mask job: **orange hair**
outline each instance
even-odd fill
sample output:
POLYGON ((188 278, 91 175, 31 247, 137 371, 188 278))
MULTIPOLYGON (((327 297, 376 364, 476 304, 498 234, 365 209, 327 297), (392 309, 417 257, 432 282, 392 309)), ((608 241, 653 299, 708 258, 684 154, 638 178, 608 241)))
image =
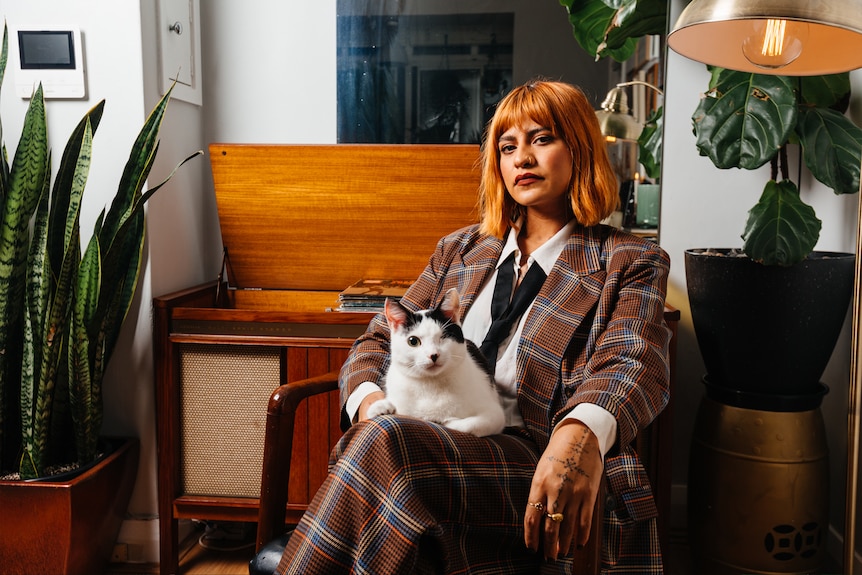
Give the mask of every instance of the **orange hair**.
POLYGON ((608 158, 607 148, 594 110, 582 91, 573 85, 551 81, 532 81, 512 90, 499 104, 486 130, 480 157, 482 176, 479 192, 480 227, 483 232, 501 238, 524 212, 524 208, 516 203, 505 188, 500 168, 500 155, 497 144, 501 135, 511 128, 530 120, 551 130, 554 136, 563 139, 571 153, 573 173, 570 191, 571 210, 577 221, 584 226, 594 226, 609 216, 619 205, 618 184, 608 158))

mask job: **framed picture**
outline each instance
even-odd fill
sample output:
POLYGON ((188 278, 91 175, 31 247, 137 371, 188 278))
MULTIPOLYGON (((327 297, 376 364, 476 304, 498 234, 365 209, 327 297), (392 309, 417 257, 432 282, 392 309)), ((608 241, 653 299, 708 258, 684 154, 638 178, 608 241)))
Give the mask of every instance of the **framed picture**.
POLYGON ((340 0, 337 19, 338 105, 338 143, 479 143, 484 126, 496 104, 512 87, 514 12, 458 12, 458 4, 446 9, 433 2, 436 13, 412 14, 406 9, 392 13, 383 9, 340 0))
POLYGON ((417 100, 413 122, 414 143, 476 143, 481 139, 482 126, 481 69, 463 69, 461 70, 419 70, 417 74, 417 100))

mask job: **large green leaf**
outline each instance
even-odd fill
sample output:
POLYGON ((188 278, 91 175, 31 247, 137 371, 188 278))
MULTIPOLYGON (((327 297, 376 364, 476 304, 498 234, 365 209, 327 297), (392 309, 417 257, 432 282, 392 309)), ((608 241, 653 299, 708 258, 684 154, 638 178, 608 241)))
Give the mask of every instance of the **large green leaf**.
MULTIPOLYGON (((2 122, 0 125, 0 213, 4 212, 3 207, 7 193, 9 174, 9 168, 3 136, 2 122)), ((2 41, 2 48, 0 48, 0 89, 5 75, 5 69, 8 56, 8 28, 4 22, 4 29, 2 41)), ((2 422, 3 412, 3 388, 0 384, 0 422, 2 422)), ((0 425, 0 439, 2 439, 2 425, 0 425)))
POLYGON ((748 256, 757 261, 767 265, 779 265, 788 266, 802 261, 813 249, 819 237, 821 222, 816 216, 814 210, 800 199, 799 190, 791 180, 776 181, 770 180, 766 185, 759 201, 749 212, 748 220, 742 237, 745 241, 743 249, 748 256))
POLYGON ((92 436, 81 439, 81 445, 94 446, 101 422, 101 386, 105 368, 111 356, 136 289, 145 236, 144 203, 170 179, 179 167, 203 152, 197 151, 179 164, 163 182, 142 192, 159 147, 158 134, 171 93, 170 89, 152 111, 137 137, 129 156, 115 196, 107 213, 103 212, 96 222, 93 237, 98 239, 89 245, 84 257, 86 263, 78 278, 81 301, 76 302, 75 350, 70 354, 69 368, 79 379, 73 384, 88 388, 80 393, 87 394, 91 411, 86 432, 92 436), (97 279, 101 288, 90 285, 97 279))
POLYGON ((93 314, 98 302, 101 286, 100 248, 97 234, 93 234, 81 261, 74 289, 70 326, 68 357, 68 371, 70 375, 70 390, 73 419, 75 425, 76 447, 81 459, 88 460, 96 456, 97 442, 102 424, 101 409, 101 382, 94 381, 91 366, 90 354, 93 347, 87 328, 88 320, 93 314), (98 384, 98 389, 94 390, 94 383, 98 384))
POLYGON ((636 39, 648 35, 664 35, 667 30, 668 0, 602 0, 616 12, 605 42, 608 48, 613 49, 622 47, 630 39, 636 39))
POLYGON ((584 51, 598 59, 605 56, 609 56, 618 61, 627 60, 633 53, 636 47, 637 39, 619 38, 614 38, 612 48, 608 39, 608 33, 613 27, 613 22, 617 11, 598 0, 560 0, 560 4, 567 8, 575 39, 584 51))
POLYGON ((24 479, 37 477, 46 464, 48 445, 48 433, 52 395, 40 383, 40 367, 43 361, 43 348, 41 338, 44 328, 46 311, 50 306, 50 297, 52 290, 52 276, 46 256, 46 244, 49 204, 49 180, 46 179, 36 212, 33 227, 33 239, 29 249, 25 298, 26 315, 23 324, 23 347, 21 360, 19 405, 21 421, 22 449, 19 471, 24 479))
POLYGON ((649 178, 657 179, 661 177, 662 142, 663 126, 663 108, 659 107, 646 122, 638 140, 639 148, 639 161, 644 167, 646 174, 649 178))
POLYGON ((54 181, 50 212, 50 223, 48 233, 48 251, 54 275, 58 275, 61 263, 70 241, 70 236, 74 233, 79 234, 79 229, 73 229, 77 224, 77 218, 68 215, 79 211, 88 174, 90 162, 88 151, 85 165, 80 158, 81 146, 85 129, 90 131, 89 141, 91 142, 100 123, 106 100, 101 100, 98 104, 88 111, 80 121, 69 137, 54 181))
MULTIPOLYGON (((30 478, 41 475, 48 460, 48 435, 51 423, 53 398, 57 386, 67 386, 68 382, 57 377, 62 368, 70 317, 71 298, 80 259, 80 234, 79 229, 80 207, 91 162, 92 140, 93 135, 88 115, 83 119, 70 138, 64 150, 62 170, 67 171, 55 181, 49 209, 46 194, 40 202, 29 253, 27 284, 27 304, 29 319, 25 336, 24 364, 26 377, 22 377, 22 387, 32 387, 32 398, 22 399, 22 419, 25 423, 23 442, 25 456, 20 467, 21 477, 30 478), (60 245, 50 246, 49 241, 53 237, 60 245), (59 262, 52 262, 52 258, 58 258, 59 262), (52 247, 57 253, 52 255, 52 247), (32 361, 32 368, 27 364, 32 361)), ((71 396, 74 416, 75 397, 71 396)))
POLYGON ((837 194, 849 194, 858 192, 860 181, 860 163, 862 163, 862 130, 854 124, 844 115, 832 109, 820 108, 801 108, 796 132, 803 149, 804 162, 816 179, 832 189, 837 194))
POLYGON ((755 169, 769 162, 777 153, 795 127, 798 110, 791 79, 781 76, 759 75, 727 70, 719 72, 715 88, 700 102, 692 118, 697 139, 696 145, 701 155, 706 155, 718 168, 732 168, 755 169))
POLYGON ((646 35, 658 35, 666 33, 667 19, 667 0, 560 0, 560 4, 566 7, 573 30, 573 35, 584 50, 598 59, 602 57, 610 57, 617 61, 625 61, 634 53, 639 38, 646 35))
MULTIPOLYGON (((92 316, 87 319, 89 337, 97 343, 98 357, 90 357, 94 365, 106 363, 111 353, 122 323, 131 303, 136 285, 139 264, 145 230, 142 210, 145 199, 142 191, 158 150, 158 134, 172 90, 168 90, 150 114, 136 139, 127 162, 114 199, 105 217, 99 219, 94 234, 98 235, 101 254, 101 273, 103 285, 113 285, 112 291, 104 290, 100 293, 98 306, 92 316)), ((99 378, 98 374, 94 374, 95 379, 99 378)))
MULTIPOLYGON (((16 152, 8 175, 5 201, 0 219, 0 388, 4 389, 2 400, 4 405, 0 405, 0 422, 6 430, 11 429, 4 424, 10 415, 11 406, 6 402, 20 401, 18 393, 11 391, 19 388, 22 366, 26 265, 29 221, 50 179, 50 154, 48 150, 46 117, 42 90, 39 86, 30 101, 16 152)), ((16 453, 0 453, 3 461, 9 461, 21 451, 15 449, 16 453)))
POLYGON ((130 217, 141 199, 141 193, 158 150, 158 136, 173 87, 171 87, 152 110, 134 143, 119 183, 117 192, 104 219, 104 223, 99 232, 101 248, 105 253, 110 250, 115 236, 125 220, 130 217))
POLYGON ((807 76, 796 78, 798 82, 799 101, 802 106, 811 107, 831 108, 843 114, 848 108, 851 91, 850 77, 848 72, 840 74, 813 76, 807 76))

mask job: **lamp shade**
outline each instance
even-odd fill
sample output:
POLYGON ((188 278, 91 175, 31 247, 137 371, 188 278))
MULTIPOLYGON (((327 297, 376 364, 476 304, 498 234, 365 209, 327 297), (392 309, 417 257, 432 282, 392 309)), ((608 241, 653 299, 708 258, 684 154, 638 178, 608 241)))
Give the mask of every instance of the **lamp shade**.
POLYGON ((614 87, 609 91, 601 105, 601 109, 596 111, 602 133, 608 138, 626 140, 637 140, 642 132, 643 127, 629 112, 628 99, 624 91, 619 87, 614 87))
POLYGON ((667 40, 669 47, 681 55, 707 64, 745 72, 794 76, 818 75, 844 72, 862 67, 862 0, 693 0, 683 11, 667 40))

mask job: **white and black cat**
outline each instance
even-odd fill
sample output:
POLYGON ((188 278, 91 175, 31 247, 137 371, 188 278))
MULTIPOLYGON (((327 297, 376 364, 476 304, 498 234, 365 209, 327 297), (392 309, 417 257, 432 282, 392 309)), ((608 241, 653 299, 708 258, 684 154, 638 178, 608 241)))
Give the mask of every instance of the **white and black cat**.
POLYGON ((440 423, 447 427, 480 436, 493 435, 501 432, 505 425, 505 417, 494 382, 484 357, 473 342, 464 338, 460 323, 460 304, 457 289, 450 289, 436 308, 412 313, 397 301, 386 299, 385 313, 391 334, 391 359, 389 368, 384 380, 385 399, 378 400, 369 407, 368 417, 391 413, 408 415, 440 423))

